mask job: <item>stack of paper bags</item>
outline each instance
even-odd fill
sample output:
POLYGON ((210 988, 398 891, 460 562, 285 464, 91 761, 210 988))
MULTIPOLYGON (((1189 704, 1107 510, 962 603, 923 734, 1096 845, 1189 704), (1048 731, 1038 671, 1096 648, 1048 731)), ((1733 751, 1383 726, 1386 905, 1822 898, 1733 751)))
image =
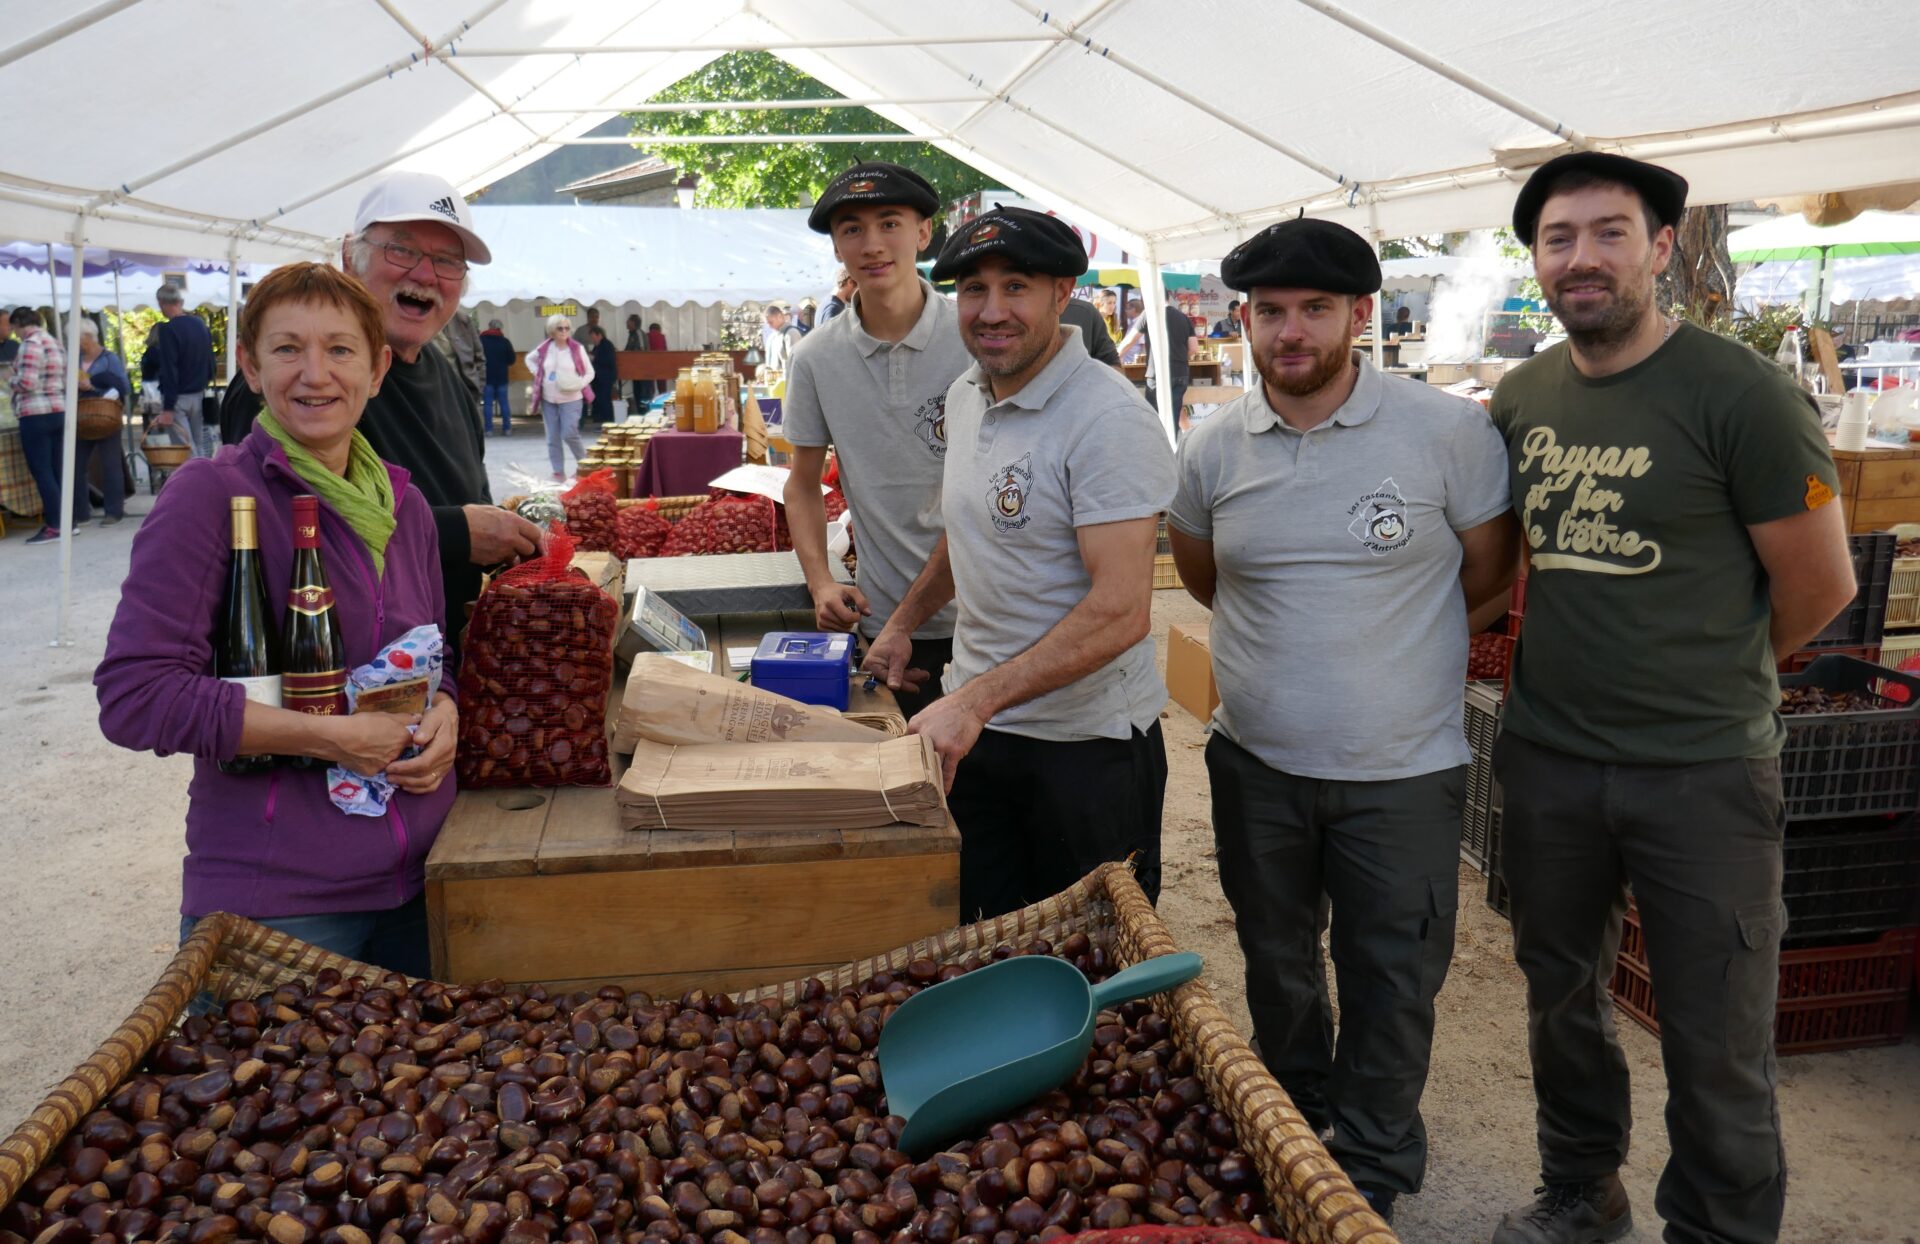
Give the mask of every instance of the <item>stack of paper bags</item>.
POLYGON ((920 826, 941 826, 947 819, 939 759, 930 740, 918 734, 872 742, 807 742, 677 745, 640 741, 615 793, 623 828, 641 830, 857 829, 902 823, 920 826))
POLYGON ((904 719, 877 713, 868 722, 849 719, 831 707, 811 705, 693 668, 659 654, 643 653, 635 657, 617 717, 614 750, 626 754, 643 741, 672 744, 734 743, 753 744, 798 741, 835 742, 870 742, 904 733, 904 719))

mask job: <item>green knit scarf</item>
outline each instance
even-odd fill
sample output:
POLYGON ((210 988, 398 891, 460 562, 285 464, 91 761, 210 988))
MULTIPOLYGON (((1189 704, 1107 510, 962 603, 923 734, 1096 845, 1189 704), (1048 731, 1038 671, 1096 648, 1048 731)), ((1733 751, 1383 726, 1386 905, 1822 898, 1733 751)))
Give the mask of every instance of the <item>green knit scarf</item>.
POLYGON ((335 474, 289 433, 267 409, 260 410, 255 422, 280 444, 292 469, 314 492, 344 518, 363 543, 374 564, 377 578, 384 575, 384 553, 397 524, 392 483, 387 467, 358 429, 352 432, 345 476, 335 474))

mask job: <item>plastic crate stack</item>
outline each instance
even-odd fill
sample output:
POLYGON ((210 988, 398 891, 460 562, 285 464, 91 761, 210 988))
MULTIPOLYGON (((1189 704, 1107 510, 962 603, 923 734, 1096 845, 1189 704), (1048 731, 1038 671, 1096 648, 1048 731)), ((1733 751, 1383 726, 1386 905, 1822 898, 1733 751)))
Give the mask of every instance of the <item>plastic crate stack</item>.
MULTIPOLYGON (((1809 643, 1780 664, 1782 673, 1801 671, 1821 655, 1841 654, 1897 666, 1898 662, 1884 658, 1883 649, 1886 633, 1893 622, 1897 537, 1892 531, 1855 534, 1849 537, 1857 589, 1855 600, 1809 643)), ((1916 594, 1909 599, 1903 598, 1901 610, 1914 616, 1907 625, 1920 625, 1920 557, 1907 559, 1915 569, 1908 576, 1916 582, 1908 589, 1916 594)), ((1918 642, 1908 652, 1920 651, 1918 642)))
POLYGON ((1895 528, 1897 543, 1891 569, 1879 660, 1888 667, 1899 669, 1910 659, 1920 655, 1920 527, 1895 528))
MULTIPOLYGON (((1874 707, 1854 711, 1788 714, 1780 762, 1786 810, 1783 892, 1789 922, 1782 945, 1776 1047, 1782 1055, 1898 1043, 1905 1035, 1920 927, 1920 699, 1920 676, 1893 671, 1854 657, 1830 654, 1781 679, 1782 686, 1866 696, 1874 707)), ((1658 1021, 1638 912, 1630 903, 1611 985, 1616 1005, 1656 1034, 1658 1021)))

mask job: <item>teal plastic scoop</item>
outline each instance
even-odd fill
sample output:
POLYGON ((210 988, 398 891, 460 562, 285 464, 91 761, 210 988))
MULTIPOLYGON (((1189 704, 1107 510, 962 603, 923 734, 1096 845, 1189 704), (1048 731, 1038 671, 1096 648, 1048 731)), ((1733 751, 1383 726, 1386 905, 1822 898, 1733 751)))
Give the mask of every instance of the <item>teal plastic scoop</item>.
POLYGON ((1070 1079, 1087 1057, 1099 1011, 1176 987, 1200 975, 1203 962, 1198 954, 1186 952, 1145 960, 1094 986, 1071 962, 1037 954, 1002 960, 925 990, 908 1000, 886 1021, 877 1055, 891 1113, 907 1119, 898 1147, 916 1159, 937 1151, 944 1143, 1012 1113, 1016 1108, 1070 1079))

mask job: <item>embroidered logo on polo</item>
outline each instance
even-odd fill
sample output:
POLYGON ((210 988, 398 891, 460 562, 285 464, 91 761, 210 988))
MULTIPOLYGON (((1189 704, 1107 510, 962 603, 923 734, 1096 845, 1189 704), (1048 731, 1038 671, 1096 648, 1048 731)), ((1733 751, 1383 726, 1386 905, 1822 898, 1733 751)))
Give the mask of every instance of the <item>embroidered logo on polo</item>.
POLYGON ((458 221, 458 212, 453 200, 449 197, 444 196, 428 204, 428 210, 436 212, 452 220, 458 221))
POLYGON ((996 471, 989 484, 986 497, 991 521, 1000 532, 1005 533, 1023 528, 1031 521, 1026 509, 1032 482, 1031 453, 1026 453, 1016 461, 996 471))
POLYGON ((1407 505, 1393 479, 1388 477, 1374 490, 1364 495, 1347 508, 1347 514, 1352 517, 1347 529, 1373 556, 1384 556, 1405 546, 1412 539, 1413 531, 1407 512, 1407 505))
POLYGON ((944 410, 946 397, 944 392, 924 402, 915 413, 916 429, 918 435, 936 457, 943 459, 947 451, 946 427, 944 410))

